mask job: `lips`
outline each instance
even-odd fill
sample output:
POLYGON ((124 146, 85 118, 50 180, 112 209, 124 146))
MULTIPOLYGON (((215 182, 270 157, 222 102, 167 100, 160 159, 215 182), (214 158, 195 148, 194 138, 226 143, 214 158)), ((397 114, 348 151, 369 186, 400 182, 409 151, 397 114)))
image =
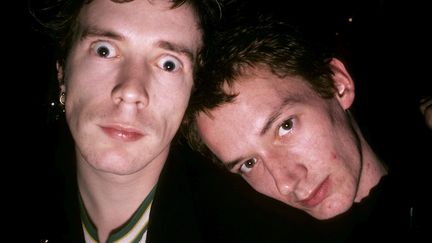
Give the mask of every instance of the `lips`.
POLYGON ((309 197, 303 200, 299 201, 299 203, 305 207, 310 208, 314 207, 322 202, 326 197, 328 189, 330 185, 330 181, 329 177, 326 177, 322 183, 309 195, 309 197))
POLYGON ((101 126, 101 127, 105 134, 114 139, 119 140, 126 142, 133 142, 138 140, 144 136, 143 134, 135 129, 130 128, 126 128, 116 125, 112 125, 114 126, 101 126))

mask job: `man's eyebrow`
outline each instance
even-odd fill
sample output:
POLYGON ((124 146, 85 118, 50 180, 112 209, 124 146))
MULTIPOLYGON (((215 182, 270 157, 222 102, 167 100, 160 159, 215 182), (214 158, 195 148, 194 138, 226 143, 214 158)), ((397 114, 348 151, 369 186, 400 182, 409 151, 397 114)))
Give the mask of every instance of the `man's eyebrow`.
POLYGON ((262 136, 268 131, 275 121, 281 114, 281 110, 283 110, 286 106, 294 104, 299 102, 299 99, 291 96, 290 97, 286 97, 282 102, 268 117, 264 125, 259 134, 262 136))
POLYGON ((186 46, 171 42, 167 41, 159 41, 157 45, 158 46, 163 49, 164 49, 182 54, 188 57, 188 58, 193 64, 193 61, 195 57, 192 50, 186 46))
POLYGON ((113 31, 107 30, 92 26, 88 26, 84 28, 80 36, 81 39, 83 39, 87 37, 105 37, 114 39, 119 40, 124 40, 124 36, 123 36, 120 34, 113 31))

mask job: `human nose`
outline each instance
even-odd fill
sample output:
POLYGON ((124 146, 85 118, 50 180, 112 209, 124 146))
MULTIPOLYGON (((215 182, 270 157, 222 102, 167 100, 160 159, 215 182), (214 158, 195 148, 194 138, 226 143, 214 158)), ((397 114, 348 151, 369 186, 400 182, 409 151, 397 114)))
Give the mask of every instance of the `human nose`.
POLYGON ((285 196, 291 193, 296 193, 296 189, 301 180, 306 177, 307 173, 307 169, 304 165, 289 161, 284 160, 280 161, 272 162, 268 163, 267 167, 280 194, 285 196))
POLYGON ((115 104, 120 105, 120 104, 127 105, 136 105, 140 109, 141 109, 148 105, 149 101, 148 87, 150 82, 149 78, 150 78, 149 72, 143 67, 136 67, 136 65, 129 64, 125 64, 123 70, 119 73, 118 81, 115 86, 112 92, 112 98, 115 104))

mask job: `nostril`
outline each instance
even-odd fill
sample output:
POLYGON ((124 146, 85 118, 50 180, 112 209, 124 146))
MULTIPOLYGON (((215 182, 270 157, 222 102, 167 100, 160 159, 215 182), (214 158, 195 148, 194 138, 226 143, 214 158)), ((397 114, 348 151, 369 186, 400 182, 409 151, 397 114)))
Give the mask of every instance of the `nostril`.
POLYGON ((297 187, 300 182, 305 176, 306 175, 303 170, 295 170, 295 168, 290 168, 295 171, 292 171, 287 168, 283 169, 279 168, 271 172, 272 176, 280 194, 285 195, 285 196, 294 192, 295 192, 297 187))
POLYGON ((137 108, 142 108, 148 104, 149 100, 148 101, 148 96, 146 88, 141 84, 139 85, 135 82, 125 82, 120 84, 119 84, 113 89, 112 96, 113 100, 115 104, 127 104, 136 105, 140 106, 137 108))
POLYGON ((141 102, 138 102, 137 104, 137 108, 140 109, 141 109, 145 108, 145 104, 141 102))

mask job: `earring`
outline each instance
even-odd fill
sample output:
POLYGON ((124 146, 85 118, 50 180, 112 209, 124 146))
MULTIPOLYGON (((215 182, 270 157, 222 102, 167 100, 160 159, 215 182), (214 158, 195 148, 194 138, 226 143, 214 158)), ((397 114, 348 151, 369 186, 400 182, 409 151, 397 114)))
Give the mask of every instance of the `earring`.
POLYGON ((60 104, 63 106, 65 105, 65 98, 66 100, 65 92, 61 92, 59 99, 60 104))

